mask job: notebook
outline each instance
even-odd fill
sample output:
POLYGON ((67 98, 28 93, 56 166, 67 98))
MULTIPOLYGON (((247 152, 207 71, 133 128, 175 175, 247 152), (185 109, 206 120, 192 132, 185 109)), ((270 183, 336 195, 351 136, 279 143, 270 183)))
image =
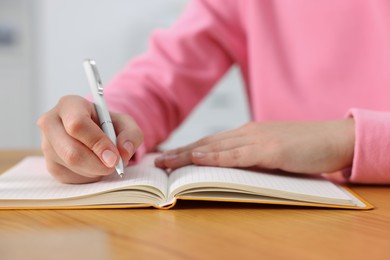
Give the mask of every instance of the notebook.
POLYGON ((193 165, 182 167, 172 171, 165 171, 154 166, 155 154, 148 154, 139 164, 126 167, 123 179, 116 174, 110 175, 95 183, 83 184, 64 184, 57 181, 47 172, 44 157, 38 156, 27 157, 6 172, 0 175, 0 209, 36 209, 73 208, 126 208, 153 207, 161 209, 173 208, 178 200, 198 200, 287 205, 334 208, 361 209, 370 209, 374 207, 345 187, 332 182, 320 176, 279 173, 270 173, 247 169, 198 166, 193 165))

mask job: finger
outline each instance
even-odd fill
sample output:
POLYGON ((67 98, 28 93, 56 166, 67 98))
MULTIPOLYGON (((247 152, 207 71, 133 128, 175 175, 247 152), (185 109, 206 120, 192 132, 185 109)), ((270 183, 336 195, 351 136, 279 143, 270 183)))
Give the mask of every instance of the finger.
POLYGON ((201 165, 209 166, 232 167, 247 167, 252 166, 250 161, 246 158, 250 155, 249 148, 244 149, 243 147, 238 147, 232 149, 221 151, 212 151, 208 152, 200 151, 195 151, 191 153, 191 160, 194 164, 201 165))
POLYGON ((165 169, 167 168, 174 169, 182 166, 187 165, 192 163, 191 157, 191 153, 194 149, 198 149, 203 146, 207 145, 214 142, 218 142, 218 141, 228 137, 230 135, 227 131, 222 133, 219 133, 211 136, 205 137, 197 141, 184 146, 166 151, 161 155, 155 159, 155 166, 165 169))
POLYGON ((255 166, 263 168, 272 169, 276 168, 274 157, 275 157, 273 153, 269 151, 259 151, 257 145, 248 145, 244 146, 241 146, 230 149, 219 151, 203 152, 205 151, 196 151, 192 152, 191 157, 193 163, 199 165, 209 166, 230 167, 250 167, 255 166))
POLYGON ((237 128, 237 129, 225 131, 218 133, 202 138, 201 139, 197 141, 181 147, 166 151, 164 154, 173 154, 186 153, 196 149, 213 143, 217 143, 223 140, 241 137, 246 135, 245 134, 242 130, 242 128, 237 128))
POLYGON ((194 151, 210 153, 208 152, 220 152, 249 144, 253 141, 246 136, 242 137, 236 137, 217 140, 220 138, 218 138, 214 141, 203 146, 197 147, 193 150, 178 152, 174 150, 167 154, 164 154, 156 159, 155 164, 157 167, 164 168, 168 168, 175 169, 186 165, 193 164, 193 153, 194 151))
POLYGON ((94 113, 90 110, 93 105, 89 103, 81 102, 75 102, 72 105, 72 110, 59 110, 58 113, 67 134, 83 144, 87 147, 109 168, 113 168, 119 160, 119 152, 116 146, 92 119, 91 116, 94 113))
POLYGON ((90 183, 99 181, 102 177, 101 176, 95 177, 88 177, 80 175, 57 163, 52 160, 46 160, 46 166, 51 175, 60 182, 70 184, 79 184, 90 183))
POLYGON ((214 136, 210 136, 202 139, 198 141, 186 146, 173 149, 165 152, 161 155, 155 159, 155 166, 165 169, 175 169, 187 165, 192 164, 192 155, 193 149, 202 150, 206 147, 211 145, 214 143, 217 147, 222 141, 217 140, 220 138, 214 138, 214 136), (204 142, 204 146, 200 145, 204 142))
POLYGON ((100 176, 96 177, 88 177, 80 175, 70 170, 59 163, 57 163, 61 161, 58 157, 50 143, 44 135, 42 135, 42 142, 41 147, 43 152, 45 156, 46 163, 46 167, 49 172, 54 178, 63 183, 75 184, 88 183, 94 182, 100 180, 101 178, 100 176))
POLYGON ((191 157, 191 153, 189 150, 188 152, 184 152, 175 154, 164 154, 160 156, 155 159, 155 166, 160 168, 167 169, 174 169, 187 165, 192 164, 191 157))
POLYGON ((87 177, 94 177, 111 174, 115 168, 110 168, 104 165, 98 157, 86 146, 67 134, 62 126, 61 119, 54 114, 50 114, 40 120, 42 121, 46 120, 51 123, 42 123, 42 130, 50 145, 46 145, 46 149, 50 149, 52 146, 53 152, 48 151, 47 154, 51 155, 52 160, 59 164, 60 164, 74 172, 87 177))
POLYGON ((137 149, 143 141, 143 133, 139 127, 132 118, 126 115, 116 113, 112 113, 112 118, 113 124, 115 128, 117 136, 117 147, 124 162, 128 162, 134 154, 137 149))

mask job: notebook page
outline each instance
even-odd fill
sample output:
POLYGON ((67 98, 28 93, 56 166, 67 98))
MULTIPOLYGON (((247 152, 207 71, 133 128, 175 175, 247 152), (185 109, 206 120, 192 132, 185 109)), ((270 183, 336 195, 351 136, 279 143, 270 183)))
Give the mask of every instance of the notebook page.
POLYGON ((264 173, 241 169, 215 167, 195 166, 191 165, 176 170, 169 175, 169 195, 172 191, 175 193, 184 186, 198 184, 198 187, 221 187, 226 186, 230 187, 235 186, 241 186, 252 187, 255 189, 266 189, 279 190, 291 193, 302 194, 312 196, 320 196, 322 197, 348 200, 352 199, 336 185, 326 179, 318 178, 301 177, 292 175, 281 175, 264 173))
POLYGON ((47 171, 45 165, 44 157, 27 157, 18 164, 0 176, 0 200, 30 200, 61 199, 81 196, 132 186, 140 185, 153 187, 162 191, 166 194, 167 180, 167 176, 165 172, 145 163, 138 165, 127 167, 122 180, 116 173, 108 176, 99 182, 87 184, 63 184, 54 179, 47 171))

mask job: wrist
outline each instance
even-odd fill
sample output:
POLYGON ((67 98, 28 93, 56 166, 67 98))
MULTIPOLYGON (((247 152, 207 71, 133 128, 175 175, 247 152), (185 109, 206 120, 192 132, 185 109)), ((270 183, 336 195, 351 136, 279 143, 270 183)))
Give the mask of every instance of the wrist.
POLYGON ((340 159, 340 165, 343 169, 351 167, 353 162, 355 142, 355 122, 353 118, 349 118, 337 121, 337 125, 335 133, 336 147, 337 155, 340 159))

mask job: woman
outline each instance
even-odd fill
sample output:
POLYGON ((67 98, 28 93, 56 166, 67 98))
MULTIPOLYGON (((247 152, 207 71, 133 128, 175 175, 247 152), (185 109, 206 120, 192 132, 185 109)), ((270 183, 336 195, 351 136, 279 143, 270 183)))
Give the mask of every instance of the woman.
POLYGON ((135 59, 114 78, 104 92, 117 133, 117 149, 100 129, 93 105, 84 98, 73 96, 63 97, 57 105, 37 121, 42 130, 42 147, 49 171, 60 181, 70 183, 82 183, 96 181, 112 172, 120 155, 125 162, 154 150, 186 117, 197 103, 204 97, 232 64, 238 64, 243 74, 253 121, 237 129, 217 134, 180 148, 166 152, 156 159, 156 166, 163 168, 175 168, 190 164, 279 169, 292 172, 315 173, 342 171, 348 181, 359 183, 390 183, 390 161, 387 157, 390 152, 390 42, 390 7, 387 0, 370 1, 356 0, 337 1, 322 0, 317 1, 201 0, 191 2, 179 20, 170 29, 157 31, 151 36, 149 49, 145 54, 135 59))

